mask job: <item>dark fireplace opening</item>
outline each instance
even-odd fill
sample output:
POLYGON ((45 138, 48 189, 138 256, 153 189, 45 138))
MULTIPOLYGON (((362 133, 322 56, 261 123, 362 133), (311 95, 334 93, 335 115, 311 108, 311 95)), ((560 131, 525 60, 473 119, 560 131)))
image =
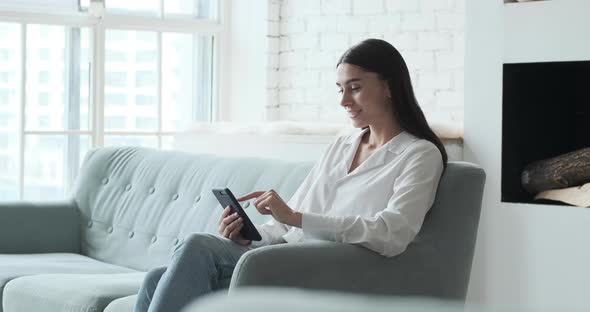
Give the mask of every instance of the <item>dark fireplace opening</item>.
POLYGON ((546 199, 534 199, 536 194, 526 191, 521 182, 521 176, 526 166, 534 162, 551 158, 582 149, 590 147, 590 61, 572 61, 570 62, 513 63, 503 65, 502 158, 501 198, 503 202, 528 203, 563 204, 565 202, 546 199))

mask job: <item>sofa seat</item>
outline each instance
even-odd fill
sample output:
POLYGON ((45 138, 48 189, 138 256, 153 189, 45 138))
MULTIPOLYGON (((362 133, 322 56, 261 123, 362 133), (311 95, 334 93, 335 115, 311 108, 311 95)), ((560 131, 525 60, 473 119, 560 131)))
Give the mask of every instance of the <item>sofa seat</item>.
POLYGON ((16 278, 32 275, 41 274, 64 273, 128 273, 137 271, 126 268, 102 262, 79 254, 63 253, 49 253, 45 254, 0 254, 0 303, 4 295, 3 290, 8 282, 16 278))
POLYGON ((104 311, 105 312, 130 312, 134 310, 135 304, 137 300, 137 294, 129 296, 120 298, 113 301, 108 305, 104 311))
POLYGON ((102 311, 114 300, 137 293, 145 275, 144 271, 134 273, 94 274, 42 274, 17 278, 8 282, 4 290, 4 307, 6 312, 17 311, 39 311, 40 306, 44 312, 87 312, 102 311))

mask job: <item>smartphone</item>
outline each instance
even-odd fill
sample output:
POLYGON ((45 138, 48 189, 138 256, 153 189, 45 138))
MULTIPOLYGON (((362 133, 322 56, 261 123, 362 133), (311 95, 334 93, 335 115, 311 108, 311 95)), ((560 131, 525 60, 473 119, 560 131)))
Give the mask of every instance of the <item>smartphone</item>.
POLYGON ((212 191, 214 195, 217 199, 223 209, 229 205, 232 213, 237 212, 239 216, 243 221, 243 227, 240 232, 242 238, 249 240, 255 241, 259 241, 262 239, 260 234, 247 215, 242 207, 228 188, 213 188, 212 191))

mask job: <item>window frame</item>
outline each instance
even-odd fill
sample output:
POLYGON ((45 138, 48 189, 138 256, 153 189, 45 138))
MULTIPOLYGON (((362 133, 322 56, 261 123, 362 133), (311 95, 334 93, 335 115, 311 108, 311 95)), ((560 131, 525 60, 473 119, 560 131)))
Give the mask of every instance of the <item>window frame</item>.
MULTIPOLYGON (((90 148, 103 147, 105 135, 125 135, 157 137, 158 148, 162 148, 163 140, 174 135, 177 131, 163 131, 162 108, 162 33, 168 32, 194 34, 212 36, 211 80, 210 93, 209 122, 218 120, 222 106, 222 96, 219 91, 220 82, 224 79, 224 63, 227 53, 224 49, 229 31, 226 23, 229 13, 227 0, 218 0, 217 20, 204 20, 179 17, 173 14, 156 16, 123 15, 119 13, 109 14, 106 9, 103 16, 95 16, 88 12, 65 12, 61 11, 43 12, 33 10, 18 10, 0 5, 0 22, 18 23, 20 27, 20 68, 18 98, 19 107, 17 120, 18 134, 17 144, 18 148, 17 165, 19 200, 24 200, 25 182, 25 137, 32 135, 50 136, 55 135, 63 135, 67 137, 71 135, 89 136, 90 148), (89 130, 29 130, 25 129, 26 73, 26 34, 28 24, 55 25, 69 27, 87 27, 91 37, 91 63, 89 73, 89 130), (112 29, 117 30, 156 31, 158 52, 157 61, 158 74, 157 93, 157 109, 159 122, 157 131, 105 131, 104 125, 105 57, 105 32, 112 29)), ((79 150, 68 149, 65 158, 75 160, 76 163, 66 167, 64 174, 65 179, 63 187, 66 194, 70 191, 78 170, 79 150)), ((66 59, 66 71, 70 70, 72 60, 66 59)), ((165 0, 160 0, 160 9, 162 13, 165 0)))

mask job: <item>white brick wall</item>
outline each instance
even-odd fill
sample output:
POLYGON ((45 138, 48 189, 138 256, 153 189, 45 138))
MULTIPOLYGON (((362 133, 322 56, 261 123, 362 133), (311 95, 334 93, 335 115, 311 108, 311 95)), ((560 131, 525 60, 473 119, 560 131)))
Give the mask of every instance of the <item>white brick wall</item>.
MULTIPOLYGON (((278 52, 281 48, 282 41, 280 37, 281 22, 280 18, 281 0, 267 0, 268 9, 267 32, 267 52, 268 56, 267 63, 267 81, 266 94, 267 92, 265 118, 267 120, 279 120, 280 118, 279 102, 280 80, 279 71, 281 60, 278 52)), ((288 27, 292 25, 283 25, 283 27, 288 27)), ((289 42, 289 40, 284 41, 289 42)))
POLYGON ((335 83, 335 64, 342 53, 353 44, 370 37, 383 39, 393 44, 403 55, 409 67, 417 97, 429 120, 446 122, 462 127, 463 119, 464 0, 268 0, 270 7, 269 25, 268 110, 267 116, 272 120, 325 121, 347 121, 339 106, 335 83))

